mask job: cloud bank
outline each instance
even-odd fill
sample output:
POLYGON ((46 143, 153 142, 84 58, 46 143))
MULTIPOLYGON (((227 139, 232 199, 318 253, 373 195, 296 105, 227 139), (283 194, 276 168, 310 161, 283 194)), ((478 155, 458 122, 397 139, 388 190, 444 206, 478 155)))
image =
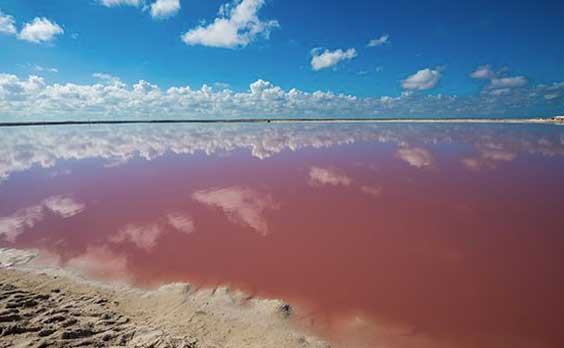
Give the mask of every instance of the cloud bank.
MULTIPOLYGON (((216 89, 206 84, 196 90, 188 86, 174 86, 163 90, 158 86, 143 80, 131 85, 125 84, 118 78, 105 74, 95 75, 101 81, 93 84, 55 83, 49 84, 43 77, 32 75, 22 78, 12 74, 0 74, 0 113, 3 121, 55 120, 60 119, 102 119, 193 118, 266 117, 273 118, 296 117, 346 117, 489 116, 538 116, 529 113, 535 106, 547 110, 547 115, 561 112, 564 107, 564 83, 533 86, 523 85, 522 79, 494 82, 494 86, 484 88, 483 92, 475 96, 458 96, 437 94, 405 93, 398 96, 363 97, 346 94, 337 94, 330 91, 304 91, 293 88, 286 90, 267 81, 258 80, 250 84, 247 91, 238 92, 224 88, 216 89), (507 86, 522 86, 512 88, 507 86)), ((419 74, 403 84, 416 90, 428 88, 436 83, 437 75, 430 70, 419 74)))

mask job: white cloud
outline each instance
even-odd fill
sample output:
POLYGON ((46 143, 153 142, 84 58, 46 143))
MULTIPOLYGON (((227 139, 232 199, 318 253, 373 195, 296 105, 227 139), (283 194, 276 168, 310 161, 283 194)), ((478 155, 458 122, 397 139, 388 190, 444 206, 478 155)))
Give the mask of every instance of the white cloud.
POLYGON ((31 23, 26 23, 21 31, 18 35, 18 39, 36 43, 40 43, 52 41, 56 36, 64 33, 64 30, 57 23, 49 21, 48 19, 36 17, 31 23))
POLYGON ((490 65, 483 65, 478 67, 475 71, 470 74, 471 77, 477 79, 491 79, 495 77, 496 77, 496 73, 492 70, 490 65))
POLYGON ((180 0, 156 0, 152 5, 151 3, 150 12, 152 17, 157 18, 167 18, 175 15, 181 10, 180 0))
POLYGON ((482 95, 487 95, 495 97, 501 97, 505 98, 519 94, 519 89, 522 89, 528 85, 528 81, 526 77, 522 76, 499 76, 500 74, 504 74, 507 70, 507 68, 503 68, 497 73, 492 70, 490 65, 484 65, 478 67, 470 76, 473 78, 478 79, 489 80, 489 84, 484 87, 482 91, 482 95))
POLYGON ((406 162, 410 165, 418 168, 422 168, 430 166, 433 164, 433 157, 429 151, 423 148, 415 147, 403 146, 396 151, 396 155, 401 159, 406 162))
POLYGON ((407 90, 427 90, 432 88, 436 86, 441 76, 440 69, 433 70, 428 68, 417 71, 415 74, 414 74, 402 81, 402 87, 407 90))
POLYGON ((542 84, 537 87, 537 93, 541 95, 548 101, 555 103, 564 99, 564 82, 560 82, 558 83, 554 83, 550 85, 546 85, 542 84))
POLYGON ((513 88, 522 87, 526 86, 528 82, 526 78, 523 76, 514 76, 516 77, 511 77, 493 78, 491 81, 491 87, 496 89, 501 88, 513 88))
POLYGON ((274 20, 263 21, 258 18, 258 12, 264 4, 265 0, 243 0, 239 2, 235 1, 221 6, 218 17, 210 24, 206 26, 201 25, 183 34, 181 38, 187 45, 198 45, 227 48, 244 47, 253 41, 259 35, 268 38, 272 29, 279 27, 278 21, 274 20))
POLYGON ((105 73, 95 73, 91 75, 93 76, 92 77, 104 83, 112 85, 118 84, 122 84, 121 80, 119 78, 109 74, 105 73))
POLYGON ((354 48, 351 48, 345 51, 344 52, 341 48, 334 51, 330 51, 326 49, 322 52, 317 49, 312 50, 311 55, 312 53, 311 65, 312 69, 316 71, 323 69, 332 67, 337 65, 340 61, 350 60, 356 57, 357 53, 354 48))
POLYGON ((266 211, 276 209, 277 206, 269 195, 260 193, 254 190, 237 187, 229 187, 225 188, 197 191, 192 196, 193 199, 203 204, 219 208, 225 213, 230 220, 241 225, 248 226, 264 236, 269 234, 269 227, 264 215, 266 211))
POLYGON ((38 65, 33 65, 33 69, 37 71, 42 72, 58 73, 60 71, 56 68, 49 67, 45 67, 38 65))
POLYGON ((483 88, 482 94, 491 96, 496 97, 506 98, 519 93, 519 91, 524 92, 522 90, 527 86, 528 80, 523 76, 517 76, 513 77, 496 77, 491 79, 489 84, 483 88))
POLYGON ((100 0, 101 4, 107 7, 124 6, 132 6, 137 7, 141 5, 142 4, 142 0, 100 0))
POLYGON ((555 84, 510 89, 501 94, 483 93, 473 96, 438 95, 414 93, 406 93, 396 96, 359 97, 347 94, 337 94, 330 91, 317 91, 307 92, 292 88, 286 90, 270 82, 261 80, 251 83, 247 91, 235 91, 223 88, 216 89, 206 85, 196 89, 186 86, 173 86, 165 90, 144 80, 129 86, 111 75, 96 75, 100 82, 91 84, 57 83, 47 83, 43 78, 32 75, 26 78, 20 78, 16 75, 0 73, 0 116, 3 121, 79 119, 137 119, 158 118, 177 119, 181 118, 282 117, 389 117, 424 116, 531 116, 531 108, 542 107, 550 113, 561 113, 564 88, 555 84))
POLYGON ((367 46, 370 47, 375 47, 379 46, 384 45, 390 42, 389 40, 389 36, 390 35, 386 34, 378 38, 370 40, 367 46))
POLYGON ((0 33, 3 34, 16 34, 17 30, 15 26, 15 21, 13 17, 9 15, 5 14, 0 10, 0 33))
POLYGON ((342 173, 336 169, 324 168, 314 166, 310 168, 309 176, 310 180, 310 184, 314 186, 326 185, 339 186, 349 186, 352 181, 346 174, 342 173))

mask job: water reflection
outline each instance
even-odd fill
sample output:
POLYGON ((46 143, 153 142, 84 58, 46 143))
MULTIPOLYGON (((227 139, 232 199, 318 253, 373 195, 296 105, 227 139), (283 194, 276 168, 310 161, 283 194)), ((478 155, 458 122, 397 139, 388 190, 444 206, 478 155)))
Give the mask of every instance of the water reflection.
POLYGON ((58 216, 62 218, 69 218, 83 211, 85 207, 84 203, 76 202, 72 197, 58 196, 52 196, 33 206, 23 208, 8 216, 0 217, 0 237, 3 237, 6 242, 14 242, 20 234, 24 232, 26 228, 31 228, 43 220, 47 212, 58 216))
POLYGON ((396 152, 397 156, 404 161, 410 165, 418 168, 422 168, 430 166, 433 164, 433 157, 430 151, 419 147, 415 147, 401 146, 396 152))
POLYGON ((220 208, 227 216, 233 222, 248 226, 265 237, 269 232, 269 227, 263 214, 265 210, 274 209, 278 206, 269 195, 260 193, 250 189, 245 189, 238 187, 223 188, 199 191, 195 192, 192 196, 194 200, 203 204, 220 208))
MULTIPOLYGON (((158 127, 136 126, 63 127, 2 129, 0 143, 0 180, 8 178, 12 174, 38 166, 45 168, 54 168, 57 161, 96 158, 107 160, 105 165, 109 167, 121 165, 134 158, 150 160, 160 157, 167 153, 186 154, 205 153, 209 155, 240 149, 248 149, 255 158, 265 159, 287 150, 295 151, 307 148, 321 149, 338 145, 365 142, 378 142, 398 145, 397 156, 417 168, 431 165, 433 160, 430 150, 409 144, 465 143, 474 146, 479 154, 468 158, 471 167, 482 160, 495 160, 511 158, 511 154, 525 153, 549 156, 564 155, 564 131, 554 130, 554 126, 498 125, 373 125, 369 124, 311 125, 291 125, 277 124, 266 127, 259 125, 162 125, 158 127)), ((52 176, 70 174, 66 168, 50 172, 52 176)))
POLYGON ((348 176, 336 169, 330 168, 323 168, 312 166, 309 173, 310 180, 311 186, 318 186, 329 185, 338 186, 340 185, 345 186, 349 186, 352 181, 348 176))
POLYGON ((564 196, 564 129, 555 126, 491 125, 277 125, 231 125, 155 127, 68 127, 1 130, 0 143, 0 246, 40 249, 50 260, 93 277, 147 286, 186 280, 205 287, 225 283, 257 296, 284 298, 299 306, 295 320, 331 338, 339 347, 562 347, 564 338, 559 326, 564 319, 564 270, 564 225, 561 218, 564 196))

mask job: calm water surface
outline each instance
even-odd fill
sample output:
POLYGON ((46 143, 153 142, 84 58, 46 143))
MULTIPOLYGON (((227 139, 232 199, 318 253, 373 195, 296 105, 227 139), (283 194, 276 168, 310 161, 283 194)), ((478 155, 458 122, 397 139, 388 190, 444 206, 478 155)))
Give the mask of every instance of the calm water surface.
POLYGON ((137 286, 150 287, 183 280, 205 287, 228 285, 260 297, 285 299, 297 307, 295 321, 334 341, 336 347, 564 347, 564 127, 549 125, 374 125, 366 124, 200 125, 19 128, 0 130, 0 247, 37 248, 62 265, 99 279, 126 281, 137 286))

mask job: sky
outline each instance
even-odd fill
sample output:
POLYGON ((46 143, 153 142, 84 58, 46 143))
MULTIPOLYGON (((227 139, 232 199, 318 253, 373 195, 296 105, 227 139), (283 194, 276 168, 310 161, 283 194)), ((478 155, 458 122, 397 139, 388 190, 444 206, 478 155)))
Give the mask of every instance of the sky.
POLYGON ((431 117, 511 116, 520 117, 550 116, 564 112, 564 1, 414 1, 400 0, 392 2, 361 0, 336 1, 250 0, 0 0, 0 120, 14 120, 104 118, 323 117, 431 117))

